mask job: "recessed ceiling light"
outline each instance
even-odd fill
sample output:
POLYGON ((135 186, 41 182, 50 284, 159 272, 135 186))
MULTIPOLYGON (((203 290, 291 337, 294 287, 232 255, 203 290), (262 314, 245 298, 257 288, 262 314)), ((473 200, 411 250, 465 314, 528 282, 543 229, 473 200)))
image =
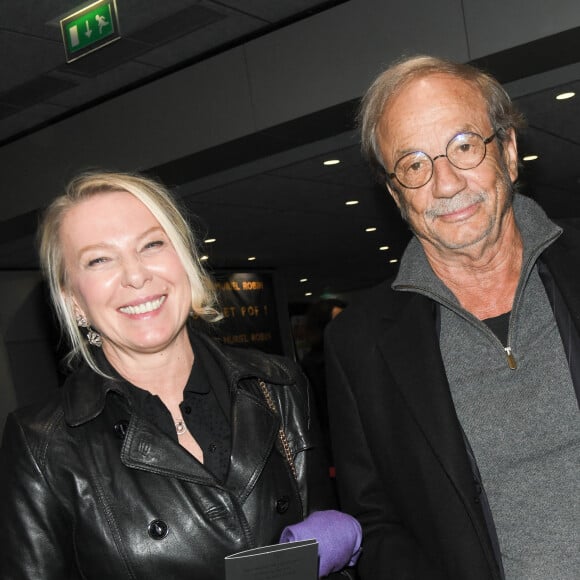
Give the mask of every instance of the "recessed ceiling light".
POLYGON ((377 228, 375 227, 368 227, 364 230, 367 232, 373 232, 377 230, 377 228))
POLYGON ((255 261, 256 259, 256 257, 254 256, 250 256, 252 257, 248 257, 248 261, 255 261))
POLYGON ((209 238, 205 240, 204 239, 204 243, 206 243, 207 244, 216 242, 216 238, 209 238))
POLYGON ((398 262, 398 259, 393 259, 389 260, 389 263, 393 264, 398 262))
POLYGON ((302 283, 307 282, 308 280, 308 278, 301 278, 299 281, 302 283))
POLYGON ((565 92, 560 94, 556 96, 556 100, 564 100, 572 98, 575 96, 575 92, 570 92, 565 92))
POLYGON ((345 202, 345 205, 356 205, 360 202, 357 200, 350 200, 345 202))
POLYGON ((389 248, 389 246, 387 245, 383 245, 385 246, 381 246, 380 245, 379 250, 384 251, 388 250, 389 248))
POLYGON ((323 162, 323 165, 328 166, 336 165, 340 163, 340 160, 338 159, 330 159, 323 162))
POLYGON ((306 291, 305 296, 312 296, 312 292, 307 292, 306 291))
POLYGON ((523 157, 523 161, 532 161, 538 159, 538 155, 533 154, 531 155, 527 155, 523 157))
POLYGON ((206 255, 204 255, 200 257, 200 261, 205 261, 209 259, 210 258, 206 255))

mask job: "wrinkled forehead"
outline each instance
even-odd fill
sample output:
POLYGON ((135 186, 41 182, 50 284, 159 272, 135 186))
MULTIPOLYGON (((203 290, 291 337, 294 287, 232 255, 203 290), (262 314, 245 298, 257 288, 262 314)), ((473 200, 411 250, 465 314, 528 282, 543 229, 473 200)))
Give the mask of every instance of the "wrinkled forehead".
POLYGON ((471 113, 487 115, 487 103, 478 85, 471 81, 445 73, 433 73, 412 78, 407 80, 385 101, 378 125, 384 125, 394 118, 399 118, 411 115, 430 116, 435 111, 449 107, 462 108, 466 115, 471 113))
POLYGON ((486 102, 480 90, 471 82, 446 74, 433 74, 409 80, 385 105, 376 130, 377 143, 384 156, 427 147, 431 141, 435 143, 447 142, 456 134, 463 131, 486 132, 490 129, 489 115, 486 102))

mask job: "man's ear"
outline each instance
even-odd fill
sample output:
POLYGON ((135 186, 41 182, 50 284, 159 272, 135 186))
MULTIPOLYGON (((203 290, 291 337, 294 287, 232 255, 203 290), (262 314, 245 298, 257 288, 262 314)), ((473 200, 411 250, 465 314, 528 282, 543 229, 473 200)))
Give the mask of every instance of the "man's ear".
POLYGON ((514 183, 518 177, 518 160, 517 141, 515 131, 512 127, 507 133, 508 138, 503 144, 503 150, 504 158, 512 183, 514 183))

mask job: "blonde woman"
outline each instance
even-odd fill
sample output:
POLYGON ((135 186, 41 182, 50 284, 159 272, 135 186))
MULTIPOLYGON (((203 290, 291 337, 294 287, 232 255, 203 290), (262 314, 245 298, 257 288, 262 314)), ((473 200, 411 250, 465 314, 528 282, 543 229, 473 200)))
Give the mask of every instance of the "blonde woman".
MULTIPOLYGON (((311 418, 306 381, 291 361, 262 353, 225 347, 194 330, 190 322, 192 313, 209 321, 219 318, 209 280, 200 265, 191 231, 168 192, 160 184, 135 174, 92 173, 79 176, 49 207, 40 228, 40 258, 58 318, 71 346, 69 362, 75 366, 58 397, 42 406, 19 410, 8 418, 0 454, 0 515, 11 527, 3 542, 0 575, 4 580, 20 578, 65 579, 223 579, 225 555, 244 549, 277 542, 283 529, 302 520, 312 512, 333 507, 316 428, 311 418)), ((340 569, 348 560, 335 564, 340 569)))

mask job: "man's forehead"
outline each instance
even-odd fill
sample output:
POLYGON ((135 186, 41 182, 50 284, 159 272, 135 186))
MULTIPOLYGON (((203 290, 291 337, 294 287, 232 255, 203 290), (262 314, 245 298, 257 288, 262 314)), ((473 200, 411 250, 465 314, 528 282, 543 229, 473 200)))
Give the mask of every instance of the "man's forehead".
POLYGON ((432 133, 437 133, 438 138, 452 138, 455 134, 466 131, 487 131, 490 125, 487 105, 482 94, 474 84, 450 75, 432 74, 408 81, 395 96, 387 102, 377 128, 379 140, 387 140, 389 145, 399 148, 414 147, 413 143, 405 143, 418 135, 427 137, 432 133))
POLYGON ((479 87, 469 80, 443 73, 432 73, 411 79, 401 86, 393 96, 387 100, 383 109, 383 116, 393 109, 398 109, 401 105, 418 110, 431 110, 445 104, 454 103, 467 106, 471 108, 480 106, 486 108, 485 99, 479 87))

